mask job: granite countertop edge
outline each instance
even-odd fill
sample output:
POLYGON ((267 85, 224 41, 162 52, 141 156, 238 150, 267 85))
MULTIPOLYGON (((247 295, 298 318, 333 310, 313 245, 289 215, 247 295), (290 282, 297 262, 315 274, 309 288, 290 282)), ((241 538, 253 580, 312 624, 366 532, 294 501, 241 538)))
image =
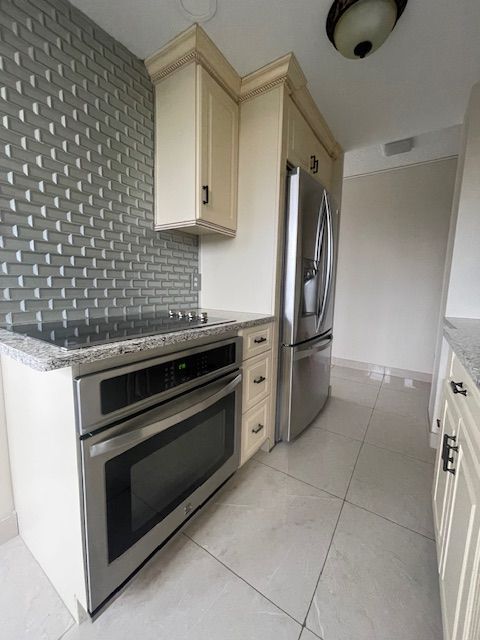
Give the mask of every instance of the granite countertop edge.
POLYGON ((207 311, 212 314, 217 314, 224 318, 226 322, 211 326, 188 329, 167 333, 135 338, 72 350, 67 350, 48 343, 0 328, 0 355, 9 357, 35 370, 44 372, 84 364, 125 354, 138 353, 148 350, 211 336, 219 336, 225 333, 273 322, 275 318, 271 315, 252 314, 241 312, 207 311))
POLYGON ((443 334, 456 355, 479 389, 480 387, 480 319, 456 318, 444 318, 443 334))

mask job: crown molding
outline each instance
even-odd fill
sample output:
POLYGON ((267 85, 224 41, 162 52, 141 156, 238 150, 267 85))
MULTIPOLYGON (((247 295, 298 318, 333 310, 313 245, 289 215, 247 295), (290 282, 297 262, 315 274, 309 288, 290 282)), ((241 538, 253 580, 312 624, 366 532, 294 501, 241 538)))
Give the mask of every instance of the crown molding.
POLYGON ((280 85, 285 86, 291 98, 307 121, 327 152, 335 160, 341 155, 342 150, 320 112, 307 87, 307 80, 294 54, 291 52, 255 71, 241 78, 240 102, 251 99, 280 85))
POLYGON ((237 102, 240 92, 241 78, 206 33, 198 24, 195 24, 177 36, 158 51, 146 58, 144 62, 148 72, 153 82, 157 82, 169 75, 181 67, 194 61, 203 66, 229 94, 237 102))
POLYGON ((236 102, 246 101, 273 89, 278 86, 284 86, 292 99, 313 130, 315 134, 330 156, 335 159, 341 155, 342 151, 315 103, 307 87, 307 80, 294 54, 289 53, 275 60, 261 68, 241 78, 206 33, 198 24, 194 24, 176 37, 155 53, 145 59, 146 68, 153 82, 158 82, 186 64, 196 62, 205 68, 236 102))

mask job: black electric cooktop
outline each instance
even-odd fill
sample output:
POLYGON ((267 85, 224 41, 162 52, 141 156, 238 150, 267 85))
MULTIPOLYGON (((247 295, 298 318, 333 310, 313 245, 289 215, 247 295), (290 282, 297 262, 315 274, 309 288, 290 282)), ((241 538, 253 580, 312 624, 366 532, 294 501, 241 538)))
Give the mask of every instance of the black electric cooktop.
POLYGON ((227 320, 216 317, 209 317, 207 312, 193 311, 171 311, 163 313, 103 318, 89 318, 42 323, 9 325, 1 327, 17 334, 32 337, 68 350, 81 348, 134 338, 179 331, 195 328, 233 322, 235 320, 227 320))

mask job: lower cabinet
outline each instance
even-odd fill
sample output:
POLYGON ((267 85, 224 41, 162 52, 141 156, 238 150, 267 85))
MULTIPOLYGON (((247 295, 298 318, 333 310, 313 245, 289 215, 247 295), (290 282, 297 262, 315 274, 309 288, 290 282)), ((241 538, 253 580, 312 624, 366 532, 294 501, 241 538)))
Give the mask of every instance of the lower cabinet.
POLYGON ((273 435, 273 408, 274 396, 272 392, 274 380, 273 371, 273 355, 272 351, 273 341, 273 324, 253 327, 242 331, 244 352, 243 357, 243 392, 241 446, 241 466, 273 435))
POLYGON ((433 494, 433 505, 436 534, 443 622, 445 640, 478 640, 480 636, 480 391, 453 353, 449 370, 450 374, 445 384, 440 447, 437 455, 433 494))

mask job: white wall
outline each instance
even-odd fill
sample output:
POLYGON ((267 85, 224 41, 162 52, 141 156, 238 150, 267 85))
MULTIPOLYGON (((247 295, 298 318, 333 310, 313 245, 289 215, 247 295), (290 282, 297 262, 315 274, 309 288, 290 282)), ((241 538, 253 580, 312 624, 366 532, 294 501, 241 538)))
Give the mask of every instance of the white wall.
POLYGON ((333 357, 432 374, 436 332, 456 168, 456 157, 427 163, 344 179, 334 329, 333 357))
POLYGON ((446 315, 455 317, 480 318, 480 182, 480 83, 473 87, 465 120, 465 134, 464 164, 461 179, 458 207, 458 216, 455 230, 453 252, 446 308, 446 315))
POLYGON ((12 492, 9 458, 7 436, 3 391, 2 371, 0 366, 0 544, 12 537, 17 533, 17 525, 12 492))

